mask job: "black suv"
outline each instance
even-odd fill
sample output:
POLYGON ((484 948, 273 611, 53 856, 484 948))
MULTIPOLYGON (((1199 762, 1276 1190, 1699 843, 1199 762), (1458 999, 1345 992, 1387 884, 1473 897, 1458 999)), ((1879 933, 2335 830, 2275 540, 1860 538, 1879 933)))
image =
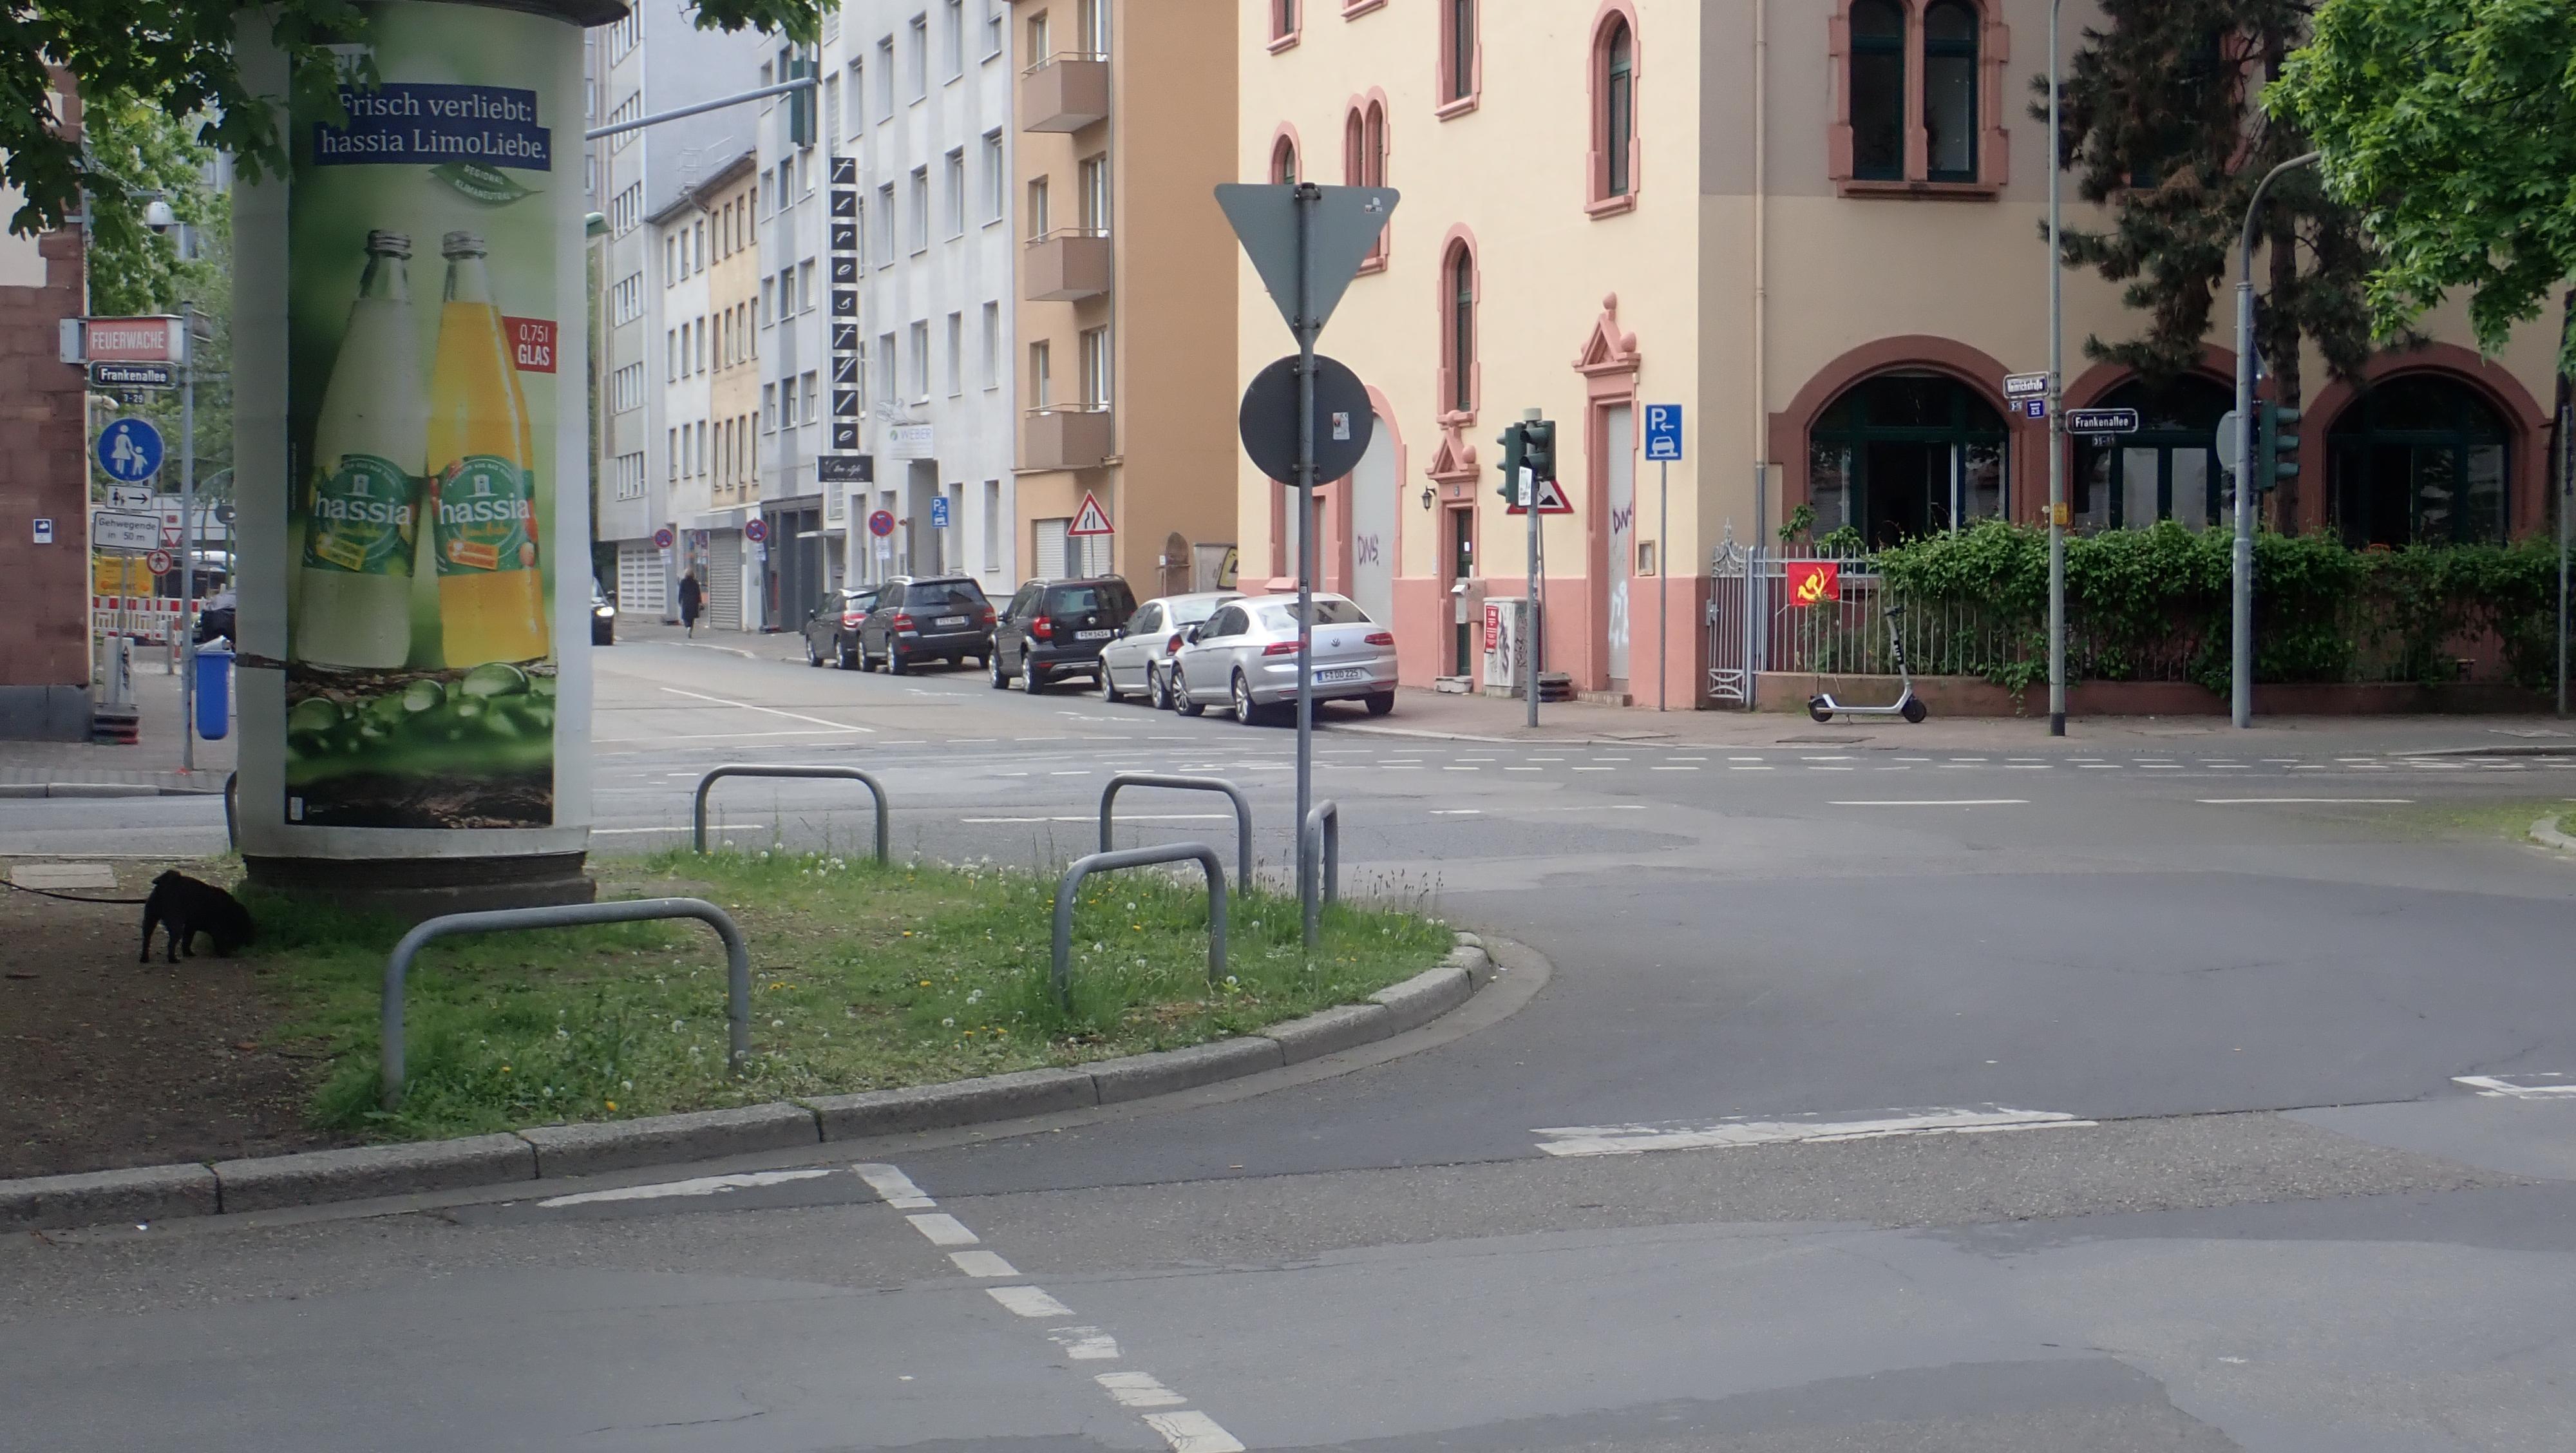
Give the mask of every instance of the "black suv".
POLYGON ((1098 680, 1101 649, 1121 632, 1137 607, 1134 596, 1122 577, 1026 582, 1009 602, 995 626, 988 666, 993 689, 1005 689, 1015 677, 1033 695, 1054 679, 1073 674, 1098 680))
POLYGON ((808 664, 817 668, 831 661, 844 669, 857 668, 857 632, 878 594, 874 586, 853 586, 828 590, 801 628, 808 664))
POLYGON ((992 658, 996 614, 977 582, 964 576, 920 577, 897 576, 879 585, 874 603, 857 630, 856 650, 858 669, 869 670, 881 665, 891 674, 901 674, 925 660, 943 660, 956 665, 970 658, 992 658))

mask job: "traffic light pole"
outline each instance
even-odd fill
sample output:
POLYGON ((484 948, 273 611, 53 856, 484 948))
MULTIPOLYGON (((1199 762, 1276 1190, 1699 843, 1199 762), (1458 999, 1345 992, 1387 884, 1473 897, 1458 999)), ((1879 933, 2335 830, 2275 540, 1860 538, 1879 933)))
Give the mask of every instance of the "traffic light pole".
MULTIPOLYGON (((1540 530, 1539 492, 1536 477, 1524 465, 1515 469, 1514 486, 1519 490, 1527 524, 1527 588, 1521 644, 1526 663, 1527 726, 1534 729, 1539 725, 1540 675, 1539 643, 1542 629, 1539 618, 1540 530)), ((1524 410, 1524 427, 1542 417, 1539 409, 1524 410)))
POLYGON ((181 609, 173 627, 182 661, 181 688, 182 772, 193 771, 196 712, 197 668, 194 637, 196 560, 198 531, 195 513, 194 466, 194 305, 192 301, 182 303, 181 322, 182 447, 181 466, 181 609))
POLYGON ((2048 649, 2050 736, 2065 736, 2067 703, 2066 650, 2065 539, 2068 511, 2062 389, 2063 267, 2061 224, 2061 67, 2058 31, 2060 0, 2052 0, 2049 22, 2048 118, 2051 148, 2047 223, 2049 256, 2049 353, 2047 397, 2049 445, 2049 622, 2048 649))
POLYGON ((2254 399, 2256 358, 2254 328, 2255 306, 2252 274, 2256 224, 2264 197, 2275 181, 2289 170, 2318 162, 2320 153, 2312 151, 2277 165, 2262 179, 2250 201, 2240 237, 2240 279, 2237 289, 2236 411, 2239 419, 2235 469, 2231 667, 2231 720, 2236 728, 2250 727, 2253 674, 2253 560, 2254 498, 2258 491, 2254 465, 2258 427, 2254 399))

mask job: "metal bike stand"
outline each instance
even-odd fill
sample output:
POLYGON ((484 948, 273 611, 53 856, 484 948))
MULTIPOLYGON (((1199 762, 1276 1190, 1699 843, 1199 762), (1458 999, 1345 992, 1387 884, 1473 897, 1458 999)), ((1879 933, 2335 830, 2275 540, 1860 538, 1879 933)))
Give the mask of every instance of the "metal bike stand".
POLYGON ((1113 804, 1122 787, 1138 786, 1223 793, 1232 801, 1236 816, 1238 847, 1237 891, 1248 893, 1252 887, 1252 814, 1247 796, 1238 786, 1224 779, 1205 776, 1121 772, 1112 776, 1104 787, 1099 812, 1101 853, 1112 852, 1113 804))
POLYGON ((405 1077, 404 993, 407 972, 416 953, 432 940, 463 934, 691 917, 712 925, 726 948, 728 969, 729 1069, 739 1075, 749 1056, 749 959, 746 942, 734 920, 717 905, 695 898, 664 898, 628 901, 546 906, 461 913, 431 918, 410 929, 393 949, 385 970, 380 1011, 382 1086, 382 1104, 390 1110, 400 1099, 405 1077))
POLYGON ((889 861, 889 809, 886 791, 874 776, 862 769, 846 766, 727 764, 708 771, 696 786, 693 814, 693 847, 701 855, 706 851, 707 805, 711 786, 722 777, 810 778, 859 781, 872 792, 876 811, 875 855, 880 864, 889 861))
POLYGON ((1223 870, 1216 851, 1203 843, 1184 843, 1095 853, 1076 860, 1066 871, 1057 888, 1053 921, 1052 990, 1059 1008, 1069 1011, 1069 976, 1072 921, 1080 884, 1091 873, 1193 860, 1205 870, 1209 899, 1209 980, 1212 985, 1224 976, 1229 933, 1223 870))

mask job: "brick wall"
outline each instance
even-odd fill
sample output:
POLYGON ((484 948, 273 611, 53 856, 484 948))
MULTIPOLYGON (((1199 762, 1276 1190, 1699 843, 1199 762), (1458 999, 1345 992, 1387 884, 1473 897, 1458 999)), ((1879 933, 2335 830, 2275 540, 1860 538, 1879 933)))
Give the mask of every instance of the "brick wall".
POLYGON ((81 369, 58 361, 58 322, 84 312, 82 237, 76 227, 47 234, 38 242, 48 278, 44 287, 0 287, 0 687, 86 686, 90 676, 86 562, 88 491, 83 449, 85 382, 81 369), (33 520, 54 521, 54 544, 34 545, 33 520))

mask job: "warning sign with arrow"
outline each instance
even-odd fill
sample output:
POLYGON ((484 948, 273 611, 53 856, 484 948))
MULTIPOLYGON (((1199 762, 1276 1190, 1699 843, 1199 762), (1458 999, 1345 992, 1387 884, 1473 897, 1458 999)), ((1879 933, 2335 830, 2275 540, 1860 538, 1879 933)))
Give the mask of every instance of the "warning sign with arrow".
MULTIPOLYGON (((1549 479, 1537 482, 1538 510, 1539 515, 1570 515, 1574 512, 1572 504, 1557 480, 1549 479)), ((1525 476, 1521 493, 1523 503, 1513 503, 1506 512, 1516 516, 1526 514, 1526 502, 1529 492, 1529 483, 1525 476)))
POLYGON ((1086 492, 1078 510, 1066 532, 1069 537, 1094 537, 1115 535, 1114 526, 1093 493, 1086 492))

